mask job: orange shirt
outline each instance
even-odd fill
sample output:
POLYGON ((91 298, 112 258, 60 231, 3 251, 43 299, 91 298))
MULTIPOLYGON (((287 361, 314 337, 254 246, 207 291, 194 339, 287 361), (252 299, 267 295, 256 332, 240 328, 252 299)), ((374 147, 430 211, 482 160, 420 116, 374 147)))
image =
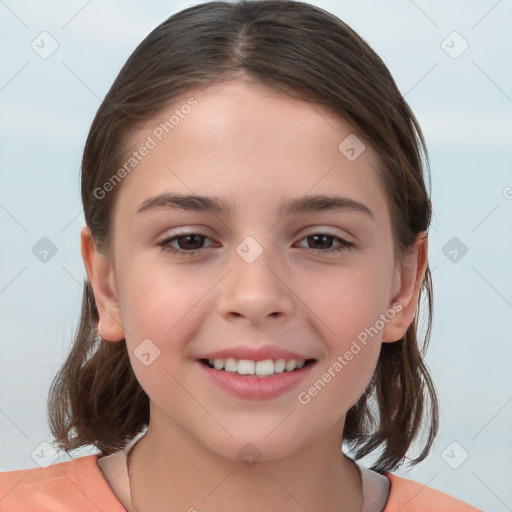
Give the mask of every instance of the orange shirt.
MULTIPOLYGON (((0 473, 0 512, 127 512, 109 486, 97 464, 98 453, 41 468, 11 471, 0 473)), ((416 482, 385 472, 391 484, 389 497, 383 512, 482 512, 482 511, 451 496, 416 482)))

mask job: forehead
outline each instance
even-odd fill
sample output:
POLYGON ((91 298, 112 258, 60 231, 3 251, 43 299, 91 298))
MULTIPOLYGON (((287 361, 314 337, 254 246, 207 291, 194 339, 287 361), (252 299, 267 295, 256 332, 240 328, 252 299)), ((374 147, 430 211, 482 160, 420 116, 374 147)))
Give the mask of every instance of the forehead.
MULTIPOLYGON (((326 107, 302 101, 258 82, 237 79, 227 82, 219 82, 212 85, 192 88, 131 135, 129 142, 130 149, 127 156, 145 146, 151 146, 123 182, 118 207, 126 213, 135 212, 138 206, 149 197, 166 191, 226 197, 235 205, 248 207, 252 199, 254 209, 262 208, 258 198, 270 201, 311 193, 322 194, 345 191, 349 194, 364 196, 372 203, 382 203, 384 196, 378 178, 378 158, 370 146, 362 142, 362 138, 349 123, 326 107), (364 150, 356 159, 346 157, 347 144, 358 152, 364 150)), ((375 204, 376 209, 385 208, 385 204, 375 204)))

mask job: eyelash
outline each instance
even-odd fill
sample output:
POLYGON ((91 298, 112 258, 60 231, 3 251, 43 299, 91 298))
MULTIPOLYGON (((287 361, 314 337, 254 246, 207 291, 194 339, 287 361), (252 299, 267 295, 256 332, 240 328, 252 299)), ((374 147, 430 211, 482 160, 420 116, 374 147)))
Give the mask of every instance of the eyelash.
MULTIPOLYGON (((198 232, 192 232, 172 236, 161 241, 158 245, 162 247, 162 250, 172 254, 178 254, 185 257, 190 257, 201 251, 203 249, 199 249, 188 251, 182 249, 178 249, 170 245, 173 242, 181 238, 189 236, 198 236, 209 239, 208 235, 198 232)), ((325 236, 339 242, 339 245, 328 249, 309 249, 318 254, 330 254, 339 252, 348 249, 350 252, 354 247, 354 243, 347 241, 342 238, 327 233, 317 232, 302 238, 301 240, 303 240, 313 236, 320 235, 325 236)))

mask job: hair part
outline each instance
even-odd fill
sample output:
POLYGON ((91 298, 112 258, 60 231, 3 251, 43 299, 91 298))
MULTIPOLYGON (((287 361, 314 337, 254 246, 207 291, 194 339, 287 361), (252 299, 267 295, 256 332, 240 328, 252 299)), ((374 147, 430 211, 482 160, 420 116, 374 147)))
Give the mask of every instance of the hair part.
MULTIPOLYGON (((99 200, 95 191, 109 180, 125 159, 130 135, 169 105, 195 87, 244 75, 301 100, 326 106, 350 123, 361 137, 374 148, 381 164, 377 172, 386 193, 392 224, 394 250, 398 261, 411 249, 419 233, 428 230, 431 218, 431 203, 424 183, 424 171, 429 172, 424 140, 417 122, 384 63, 361 37, 335 16, 317 7, 302 2, 285 0, 260 0, 235 3, 207 2, 178 12, 154 29, 138 46, 122 68, 94 118, 84 149, 81 173, 81 192, 85 217, 98 251, 109 253, 114 205, 122 183, 99 200)), ((124 340, 114 343, 101 340, 97 334, 99 316, 90 281, 85 279, 81 317, 71 351, 53 380, 48 397, 50 429, 60 448, 68 452, 85 445, 94 445, 106 455, 119 450, 149 425, 149 399, 134 376, 124 340)), ((427 456, 438 429, 438 408, 436 392, 422 357, 430 337, 432 318, 432 282, 428 264, 416 308, 415 319, 401 340, 391 343, 383 343, 374 375, 364 394, 347 413, 343 436, 358 458, 380 449, 380 454, 372 469, 389 472, 402 464, 411 445, 424 427, 426 435, 421 452, 408 464, 415 464, 427 456), (417 333, 421 298, 427 296, 427 327, 421 350, 417 333)))

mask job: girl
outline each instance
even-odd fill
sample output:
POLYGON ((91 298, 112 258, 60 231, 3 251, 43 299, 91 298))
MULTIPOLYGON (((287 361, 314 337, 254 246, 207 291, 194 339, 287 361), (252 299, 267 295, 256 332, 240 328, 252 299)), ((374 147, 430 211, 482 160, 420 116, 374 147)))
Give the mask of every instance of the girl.
POLYGON ((80 322, 74 346, 53 383, 49 395, 50 424, 58 445, 66 451, 94 444, 101 452, 39 469, 0 474, 1 511, 290 511, 400 512, 433 510, 472 511, 477 509, 453 497, 393 474, 424 427, 426 435, 413 464, 426 458, 438 428, 438 411, 435 390, 423 361, 416 329, 422 294, 426 292, 429 310, 425 345, 430 333, 432 287, 427 258, 427 233, 432 209, 423 178, 424 141, 416 121, 382 61, 359 36, 333 15, 303 2, 267 0, 235 3, 211 2, 191 7, 169 18, 146 38, 127 61, 99 109, 86 142, 82 166, 82 196, 86 225, 81 232, 82 253, 87 274, 80 322), (369 453, 377 456, 370 470, 356 461, 369 453), (355 453, 353 459, 342 451, 343 442, 355 453))

